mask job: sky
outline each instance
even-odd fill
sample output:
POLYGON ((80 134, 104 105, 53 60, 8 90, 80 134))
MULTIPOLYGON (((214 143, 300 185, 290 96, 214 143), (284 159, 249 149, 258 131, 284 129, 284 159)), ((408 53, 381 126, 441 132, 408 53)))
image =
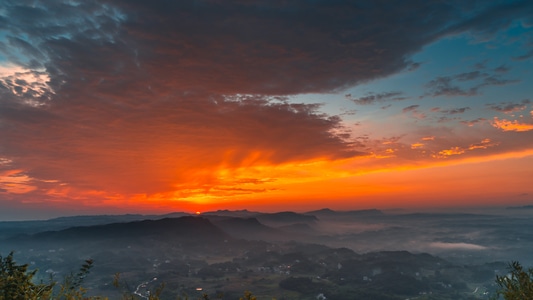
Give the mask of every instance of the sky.
POLYGON ((307 211, 327 207, 339 210, 359 209, 434 208, 533 205, 533 1, 421 1, 263 0, 251 1, 35 0, 4 0, 0 2, 0 220, 42 219, 59 215, 186 212, 231 209, 307 211))

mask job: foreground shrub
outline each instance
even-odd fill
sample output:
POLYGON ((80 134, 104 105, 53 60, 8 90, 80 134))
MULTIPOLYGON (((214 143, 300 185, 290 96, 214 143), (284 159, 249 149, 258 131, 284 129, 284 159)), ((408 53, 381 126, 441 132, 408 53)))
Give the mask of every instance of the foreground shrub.
POLYGON ((533 299, 533 269, 531 268, 526 270, 522 267, 520 263, 515 261, 509 264, 509 274, 506 276, 496 276, 496 282, 499 288, 497 295, 498 299, 502 297, 506 300, 516 300, 533 299))

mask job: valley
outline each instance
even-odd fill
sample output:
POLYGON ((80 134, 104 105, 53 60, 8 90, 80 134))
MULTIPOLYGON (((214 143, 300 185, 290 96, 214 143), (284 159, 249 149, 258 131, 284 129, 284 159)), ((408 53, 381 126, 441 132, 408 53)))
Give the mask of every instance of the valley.
POLYGON ((260 299, 427 299, 488 299, 495 291, 495 275, 505 275, 508 262, 518 260, 527 265, 533 238, 528 231, 533 222, 528 214, 438 214, 420 213, 392 214, 375 210, 344 212, 322 210, 305 213, 262 213, 243 211, 217 211, 195 216, 180 213, 169 216, 133 216, 96 217, 87 225, 87 217, 80 217, 79 227, 76 216, 60 224, 55 220, 28 223, 0 222, 0 233, 3 238, 0 247, 2 256, 14 250, 16 261, 30 264, 30 269, 38 269, 37 280, 48 281, 51 275, 56 281, 77 270, 84 260, 90 258, 94 260, 94 266, 84 282, 89 295, 104 295, 114 299, 125 293, 134 294, 141 300, 162 287, 161 299, 174 299, 178 296, 194 299, 207 295, 212 299, 238 299, 246 291, 250 291, 260 299), (119 287, 113 286, 116 275, 119 287), (38 227, 51 230, 39 232, 38 227))

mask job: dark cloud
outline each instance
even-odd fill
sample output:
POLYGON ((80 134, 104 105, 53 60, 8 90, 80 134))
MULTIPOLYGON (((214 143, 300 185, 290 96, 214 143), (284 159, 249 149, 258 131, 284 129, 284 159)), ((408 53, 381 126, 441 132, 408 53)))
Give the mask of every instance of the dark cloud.
POLYGON ((502 65, 498 67, 493 70, 497 73, 506 73, 510 71, 510 68, 504 65, 502 65))
POLYGON ((454 78, 455 79, 459 81, 467 81, 477 79, 485 75, 481 72, 477 71, 473 71, 471 72, 467 72, 455 75, 454 78))
POLYGON ((407 114, 416 119, 417 119, 421 120, 426 118, 428 116, 424 113, 419 111, 418 108, 421 106, 419 105, 411 105, 402 109, 402 113, 407 114))
POLYGON ((444 116, 437 119, 438 124, 439 123, 445 123, 455 121, 459 119, 460 118, 455 117, 451 118, 446 116, 444 116))
POLYGON ((488 86, 500 86, 517 83, 521 81, 520 80, 514 79, 507 79, 501 78, 498 76, 486 76, 483 81, 478 87, 478 88, 488 86))
POLYGON ((454 84, 455 78, 447 76, 442 76, 432 80, 425 85, 432 91, 431 95, 435 97, 440 96, 448 96, 452 97, 457 96, 473 96, 477 94, 477 87, 471 87, 466 89, 454 84))
POLYGON ((533 50, 529 50, 529 51, 523 54, 524 55, 518 55, 520 56, 513 57, 513 60, 519 61, 523 61, 528 60, 533 57, 533 50))
POLYGON ((18 51, 24 51, 28 65, 39 60, 54 76, 55 84, 66 81, 71 84, 95 83, 103 79, 120 85, 128 81, 142 82, 157 79, 156 84, 183 90, 205 90, 225 94, 239 93, 288 94, 331 91, 391 74, 400 70, 417 66, 407 58, 429 43, 452 33, 485 28, 487 32, 495 31, 515 18, 527 15, 532 6, 525 2, 499 4, 495 3, 483 9, 477 4, 429 1, 422 5, 412 2, 405 2, 301 1, 288 2, 276 1, 147 1, 87 1, 75 5, 61 1, 48 1, 35 5, 23 2, 5 3, 3 7, 9 17, 8 36, 12 44, 11 58, 19 56, 18 51))
POLYGON ((505 113, 511 113, 521 111, 527 108, 528 104, 532 103, 529 99, 525 99, 518 103, 510 102, 504 102, 497 104, 487 104, 488 107, 494 110, 505 113))
POLYGON ((357 98, 353 98, 351 94, 349 94, 345 95, 346 98, 356 104, 361 105, 371 105, 371 104, 384 102, 391 101, 395 101, 404 100, 407 98, 402 96, 403 92, 387 92, 383 93, 379 93, 375 94, 374 93, 369 95, 357 98))
POLYGON ((414 71, 420 68, 422 64, 422 63, 419 62, 415 62, 411 64, 407 69, 409 71, 414 71))
POLYGON ((501 70, 495 69, 493 74, 486 72, 475 71, 456 74, 451 76, 440 76, 428 82, 425 87, 431 91, 427 94, 434 97, 443 96, 453 97, 460 96, 474 96, 479 95, 482 88, 490 86, 501 86, 520 82, 519 80, 502 78, 501 75, 501 70))
POLYGON ((447 114, 459 114, 463 113, 467 110, 472 109, 469 107, 463 107, 461 108, 457 108, 446 110, 440 110, 440 112, 447 114))
MULTIPOLYGON (((198 189, 217 182, 216 170, 317 159, 340 159, 360 154, 343 130, 340 118, 320 113, 318 105, 291 103, 290 98, 276 98, 268 96, 334 91, 417 67, 409 58, 424 46, 443 37, 472 30, 486 34, 499 30, 511 21, 530 15, 532 4, 528 1, 507 3, 425 1, 424 3, 399 1, 194 1, 94 0, 74 2, 21 0, 0 2, 0 55, 23 70, 0 81, 0 159, 10 159, 12 168, 23 170, 37 188, 56 183, 62 187, 77 187, 121 193, 154 193, 167 190, 198 189)), ((430 87, 434 95, 460 95, 476 93, 481 86, 508 84, 505 78, 472 72, 438 79, 430 87), (455 84, 476 81, 476 87, 465 90, 455 84)), ((401 99, 398 91, 354 99, 362 104, 401 99)), ((404 112, 416 112, 417 104, 405 108, 404 112)), ((224 185, 220 190, 232 190, 224 185)))
POLYGON ((318 157, 334 159, 357 155, 343 135, 332 133, 340 129, 340 119, 319 113, 316 105, 294 104, 258 97, 227 98, 210 94, 192 94, 187 96, 176 95, 155 103, 151 102, 139 107, 127 107, 119 99, 87 97, 66 109, 53 106, 46 110, 25 108, 21 106, 3 107, 0 111, 0 116, 12 129, 3 132, 3 155, 12 159, 14 167, 26 170, 32 178, 52 179, 97 189, 105 187, 123 192, 128 188, 141 192, 170 189, 173 183, 190 181, 190 176, 197 176, 198 181, 214 180, 209 174, 193 175, 203 169, 225 165, 228 169, 259 164, 275 164, 312 159, 318 157))
POLYGON ((484 61, 479 62, 475 64, 474 65, 474 69, 476 70, 480 70, 485 69, 488 62, 488 60, 484 60, 484 61))
POLYGON ((487 121, 485 118, 477 118, 477 119, 465 121, 461 121, 461 123, 466 125, 470 127, 474 126, 476 124, 481 123, 487 121))
POLYGON ((493 6, 484 8, 481 6, 483 2, 471 2, 466 6, 477 11, 476 13, 468 15, 465 21, 453 25, 448 29, 449 33, 453 32, 457 33, 466 31, 470 31, 478 41, 485 41, 491 39, 499 29, 508 28, 517 19, 513 20, 513 16, 523 16, 521 19, 525 20, 531 18, 527 16, 533 14, 533 5, 528 1, 501 1, 493 6))
POLYGON ((413 105, 406 107, 402 109, 402 112, 405 113, 413 111, 414 111, 421 105, 413 105))

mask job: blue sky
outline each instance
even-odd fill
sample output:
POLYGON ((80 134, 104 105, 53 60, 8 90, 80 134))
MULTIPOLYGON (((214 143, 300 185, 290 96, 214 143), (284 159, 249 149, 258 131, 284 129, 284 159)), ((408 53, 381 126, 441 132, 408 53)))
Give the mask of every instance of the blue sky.
POLYGON ((289 1, 81 1, 53 0, 49 1, 3 1, 0 5, 0 198, 0 218, 36 218, 63 214, 259 208, 268 210, 334 208, 345 209, 403 207, 486 206, 531 204, 533 191, 527 179, 533 177, 533 75, 533 4, 529 1, 289 1))

